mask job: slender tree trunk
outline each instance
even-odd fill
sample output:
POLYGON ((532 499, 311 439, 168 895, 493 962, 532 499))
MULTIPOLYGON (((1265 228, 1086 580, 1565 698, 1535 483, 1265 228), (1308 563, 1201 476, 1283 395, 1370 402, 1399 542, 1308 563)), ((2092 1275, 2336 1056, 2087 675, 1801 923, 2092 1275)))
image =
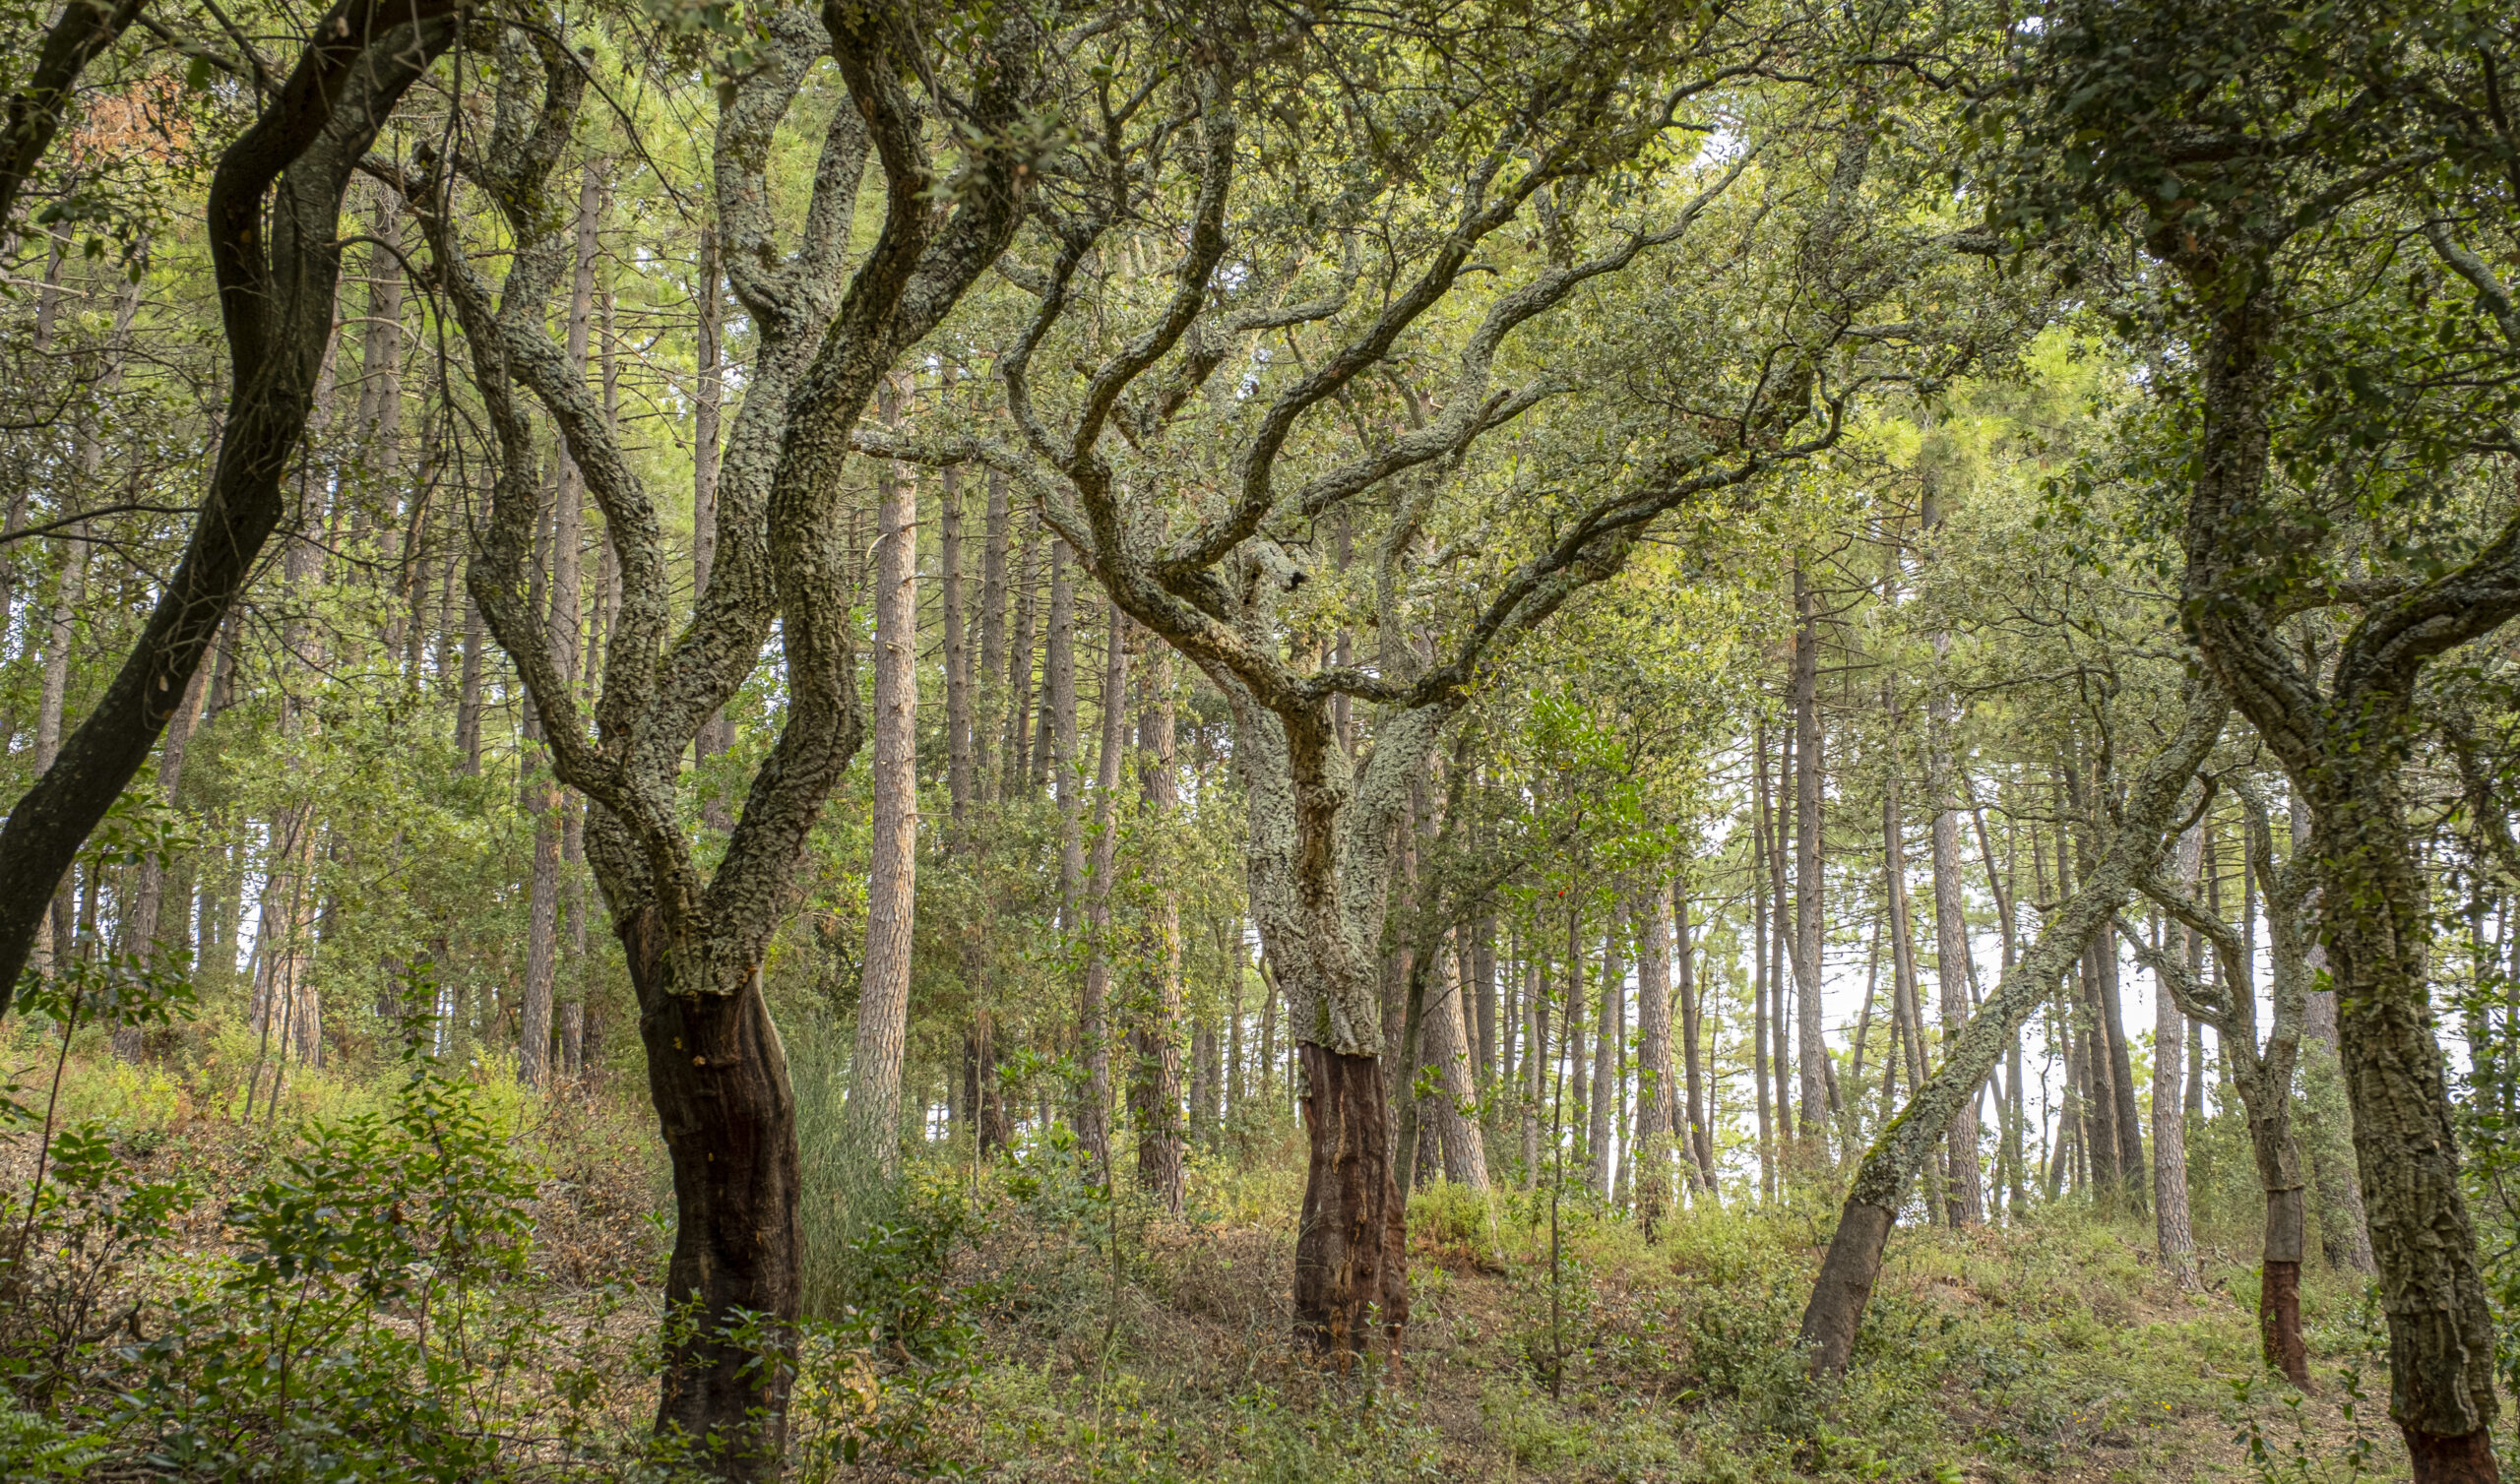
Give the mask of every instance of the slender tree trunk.
MULTIPOLYGON (((1958 816, 1949 797, 1949 765, 1947 757, 1938 759, 1937 807, 1932 826, 1931 850, 1937 947, 1938 1009, 1946 1043, 1956 1043, 1970 1016, 1970 949, 1960 878, 1958 816)), ((1949 1133, 1948 1210, 1953 1224, 1981 1222, 1985 1215, 1979 1152, 1979 1122, 1975 1097, 1963 1102, 1949 1133)))
MULTIPOLYGON (((1567 915, 1566 986, 1562 1036, 1568 1070, 1562 1094, 1568 1100, 1563 1113, 1564 1125, 1572 1139, 1583 1140, 1591 1129, 1592 1085, 1592 1037, 1588 1035, 1587 1019, 1590 1010, 1585 1001, 1585 973, 1588 958, 1581 936, 1581 908, 1570 906, 1567 915)), ((1580 1146, 1589 1164, 1589 1144, 1580 1146)))
MULTIPOLYGON (((918 811, 915 744, 917 711, 916 487, 885 461, 876 464, 877 530, 874 569, 874 704, 869 736, 873 808, 867 892, 867 922, 849 1108, 850 1131, 858 1152, 888 1174, 898 1167, 914 933, 918 811)), ((888 377, 878 388, 878 415, 889 425, 899 413, 896 386, 888 377)))
POLYGON ((1472 930, 1470 961, 1476 991, 1473 1061, 1476 1086, 1482 1103, 1492 1094, 1498 1080, 1498 966, 1496 955, 1496 924, 1493 915, 1480 917, 1472 930))
POLYGON ((1475 1107, 1479 1093, 1470 1054, 1463 1007, 1465 985, 1448 936, 1447 946, 1439 951, 1435 967, 1439 979, 1436 1000, 1426 1014, 1427 1058, 1438 1072, 1438 1095, 1435 1099, 1435 1125, 1441 1141, 1446 1179, 1482 1193, 1489 1189, 1483 1134, 1479 1121, 1464 1110, 1475 1107))
POLYGON ((1678 1089, 1672 1067, 1670 946, 1672 939, 1671 893, 1659 887, 1631 905, 1630 914, 1639 927, 1637 1011, 1639 1090, 1634 1131, 1636 1178, 1634 1184, 1637 1216, 1650 1241, 1670 1198, 1670 1174, 1672 1164, 1678 1089))
MULTIPOLYGON (((2340 1056, 2337 991, 2312 989, 2305 995, 2300 1069, 2305 1153, 2310 1164, 2312 1196, 2323 1255, 2332 1268, 2366 1275, 2376 1269, 2352 1135, 2352 1111, 2340 1056)), ((2306 803, 2298 788, 2290 790, 2288 832, 2294 852, 2302 851, 2315 833, 2306 803)), ((2305 947, 2304 971, 2313 974, 2327 968, 2325 948, 2314 939, 2305 947)), ((2196 1079, 2195 1113, 2202 1117, 2202 1077, 2196 1079)))
POLYGON ((1703 1010, 1696 985, 1689 897, 1685 881, 1674 881, 1670 892, 1673 917, 1673 956, 1680 1019, 1680 1042, 1684 1063, 1688 1145, 1697 1188, 1710 1195, 1716 1190, 1714 1154, 1704 1074, 1703 1010))
MULTIPOLYGON (((1177 897, 1167 889, 1157 897, 1153 927, 1157 941, 1149 946, 1140 1009, 1132 1026, 1129 1100, 1138 1136, 1137 1173, 1140 1184, 1169 1212, 1180 1212, 1186 1192, 1183 1160, 1181 1032, 1182 1007, 1177 897)), ((1177 804, 1175 765, 1175 721, 1171 692, 1171 649, 1151 636, 1138 736, 1141 791, 1149 821, 1159 827, 1177 804)), ((1265 1098, 1274 1076, 1276 996, 1273 983, 1262 1014, 1261 1048, 1265 1098)), ((1242 966, 1238 928, 1230 970, 1238 980, 1242 966)))
POLYGON ((974 749, 974 722, 962 573, 962 497, 960 468, 949 464, 940 473, 940 601, 946 707, 950 823, 958 847, 970 830, 976 762, 974 749))
POLYGON ((1772 1198, 1777 1188, 1775 1146, 1769 1094, 1768 1028, 1772 1006, 1770 965, 1772 961, 1769 886, 1773 876, 1767 757, 1763 723, 1753 721, 1754 805, 1752 851, 1753 941, 1752 946, 1753 1000, 1751 1053, 1760 1173, 1759 1187, 1762 1198, 1772 1198))
MULTIPOLYGON (((1043 661, 1043 687, 1046 693, 1035 765, 1037 779, 1051 783, 1059 810, 1059 855, 1060 928, 1071 943, 1087 938, 1083 897, 1086 869, 1082 766, 1074 653, 1074 591, 1066 544, 1054 536, 1049 543, 1049 591, 1043 661)), ((1109 1074, 1105 1017, 1101 993, 1090 971, 1079 978, 1078 1055, 1085 1076, 1074 1096, 1077 1134, 1100 1178, 1107 1178, 1110 1165, 1108 1142, 1109 1074)))
MULTIPOLYGON (((2154 1196, 2158 1254, 2162 1266, 2184 1290, 2197 1286, 2196 1256, 2190 1218, 2183 1111, 2175 1094, 2181 1083, 2181 1054, 2184 1048, 2185 1022, 2174 995, 2157 984, 2152 1111, 2154 1196)), ((2179 878, 2192 895, 2201 863, 2202 825, 2192 827, 2179 845, 2179 878)), ((2191 961, 2200 954, 2201 941, 2191 929, 2186 934, 2191 961)))
POLYGON ((1034 775, 1030 747, 1032 711, 1036 697, 1034 640, 1037 573, 1044 543, 1038 539, 1028 541, 1013 562, 1015 594, 1013 629, 1007 651, 1007 712, 1005 720, 1005 766, 1001 797, 1009 801, 1023 796, 1034 775))
MULTIPOLYGON (((76 643, 78 609, 84 598, 90 549, 85 522, 66 526, 61 542, 62 556, 45 642, 39 685, 38 710, 32 749, 32 771, 38 778, 47 773, 58 755, 63 732, 71 655, 76 643)), ((47 971, 54 958, 73 952, 73 933, 70 875, 66 872, 53 899, 49 922, 37 944, 34 962, 47 971)))
POLYGON ((976 619, 977 675, 975 684, 976 713, 973 726, 975 799, 994 798, 998 793, 993 772, 995 740, 1003 730, 1005 710, 1012 691, 1007 675, 1006 620, 1011 511, 1007 478, 1002 471, 991 469, 986 476, 980 597, 976 619))
MULTIPOLYGON (((1922 1087, 1926 1075, 1926 1060, 1922 1046, 1920 987, 1916 969, 1912 910, 1908 892, 1903 811, 1898 777, 1895 769, 1885 777, 1883 826, 1885 877, 1893 969, 1893 1059, 1905 1054, 1911 1089, 1922 1087)), ((1927 1202, 1938 1220, 1944 1211, 1939 1180, 1928 1185, 1927 1202)))
POLYGON ((1108 1111, 1111 1105, 1108 1045, 1110 1011, 1110 897, 1117 844, 1114 809, 1120 778, 1120 757, 1124 746, 1127 677, 1125 649, 1126 618, 1115 605, 1105 603, 1106 652, 1099 701, 1100 732, 1093 817, 1093 842, 1086 905, 1086 963, 1081 995, 1080 1027, 1087 1070, 1081 1124, 1088 1149, 1097 1149, 1104 1177, 1108 1179, 1108 1111))
MULTIPOLYGON (((1073 638, 1074 582, 1069 570, 1073 563, 1064 541, 1054 536, 1047 543, 1048 586, 1041 663, 1043 700, 1032 758, 1033 783, 1038 788, 1047 784, 1062 804, 1062 820, 1082 801, 1078 786, 1060 786, 1052 775, 1061 769, 1072 773, 1079 765, 1076 731, 1073 638)), ((1071 829, 1062 837, 1075 836, 1071 829)))
POLYGON ((1607 1198, 1614 1195, 1612 1156, 1621 1100, 1620 1070, 1624 1016, 1624 969, 1619 946, 1621 908, 1614 901, 1605 923, 1603 935, 1603 963, 1592 1081, 1592 1099, 1587 1126, 1588 1150, 1587 1183, 1596 1195, 1607 1198))
POLYGON ((2148 1165, 2143 1146, 2141 1110, 2134 1089, 2130 1047, 2123 1020, 2121 979, 2116 942, 2112 933, 2096 944, 2095 960, 2098 970, 2095 982, 2102 1034, 2109 1049, 2110 1082, 2095 1089, 2097 1096, 2110 1098, 2113 1105, 2112 1123, 2118 1139, 2118 1177, 2120 1186, 2140 1213, 2147 1205, 2148 1165))
MULTIPOLYGON (((700 230, 695 295, 697 311, 694 429, 693 544, 695 609, 709 587, 717 566, 720 480, 722 470, 724 382, 724 320, 725 271, 715 223, 704 221, 700 230)), ((730 749, 733 739, 733 719, 720 712, 700 724, 693 744, 696 757, 704 762, 730 749)), ((703 802, 703 818, 711 828, 725 834, 733 829, 733 816, 724 799, 712 791, 703 802)))
POLYGON ((2366 1274, 2376 1270, 2351 1137, 2352 1117, 2338 1048, 2338 1016, 2336 991, 2311 992, 2306 1000, 2301 1074, 2305 1115, 2303 1119, 2322 1251, 2329 1265, 2340 1271, 2366 1274))
POLYGON ((1526 1044, 1524 1049, 1521 1128, 1524 1189, 1537 1188, 1540 1164, 1540 1122, 1545 1095, 1546 1049, 1548 1022, 1545 969, 1537 946, 1522 966, 1527 1014, 1526 1044))
POLYGON ((1821 993, 1823 914, 1821 789, 1821 731, 1816 695, 1817 640, 1813 595, 1799 563, 1794 572, 1797 632, 1795 655, 1794 700, 1796 730, 1796 1029, 1799 1079, 1798 1135, 1804 1141, 1823 1140, 1828 1120, 1823 1073, 1828 1061, 1823 1038, 1821 993))

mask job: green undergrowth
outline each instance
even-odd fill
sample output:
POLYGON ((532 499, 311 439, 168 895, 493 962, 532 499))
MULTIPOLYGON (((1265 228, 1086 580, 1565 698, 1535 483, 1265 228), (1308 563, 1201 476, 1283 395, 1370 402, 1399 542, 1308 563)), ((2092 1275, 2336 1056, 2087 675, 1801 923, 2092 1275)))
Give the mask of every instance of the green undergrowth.
POLYGON ((2363 1284, 2314 1269, 2303 1292, 2317 1387, 2305 1397, 2267 1378, 2258 1361, 2254 1270, 2230 1259, 2247 1233, 2208 1231, 2200 1287, 2184 1291, 2154 1264, 2149 1222, 2062 1203, 2023 1219, 1966 1232, 1901 1226, 1846 1378, 1813 1384, 1795 1339, 1833 1211, 1818 1197, 1756 1209, 1708 1203, 1666 1220, 1654 1237, 1571 1195, 1558 1203, 1554 1266, 1545 1196, 1433 1185, 1411 1202, 1412 1312, 1401 1367, 1327 1371, 1287 1344, 1296 1200, 1256 1170, 1210 1188, 1182 1218, 1160 1217, 1123 1192, 1115 1207, 1085 1180, 1073 1150, 1048 1144, 955 1177, 971 1234, 953 1271, 972 1290, 979 1361, 949 1432, 962 1464, 1001 1479, 2031 1480, 2284 1479, 2307 1483, 2405 1473, 2386 1420, 2378 1327, 2363 1284))
MULTIPOLYGON (((2402 1475, 2368 1286, 2313 1266, 2302 1292, 2317 1388, 2302 1397, 2259 1368, 2251 1224, 2200 1207, 2201 1283, 2184 1290, 2155 1264, 2149 1221, 2067 1201, 1971 1231, 1900 1226, 1846 1378, 1812 1383, 1795 1337, 1835 1206, 1820 1180, 1783 1204, 1701 1201, 1645 1231, 1580 1194, 1423 1187, 1410 1204, 1410 1312, 1401 1363, 1328 1367, 1289 1343, 1303 1148, 1290 1121, 1246 1120, 1192 1156, 1189 1208, 1162 1213, 1122 1179, 1111 1191, 1063 1128, 982 1160, 963 1142, 925 1148, 890 1177, 838 1147, 832 1071, 800 1035, 809 1325, 800 1349, 794 1431, 798 1479, 958 1476, 1012 1480, 2186 1480, 2341 1484, 2402 1475)), ((20 1034, 21 1084, 41 1095, 62 1070, 47 1190, 27 1228, 33 1131, 13 1135, 8 1201, 32 1238, 7 1274, 22 1299, 0 1347, 17 1410, 0 1412, 6 1477, 120 1477, 155 1453, 170 1477, 678 1477, 676 1458, 644 1441, 671 1204, 643 1108, 602 1094, 523 1097, 500 1070, 460 1060, 358 1074, 304 1070, 249 1122, 224 1068, 240 1047, 215 1032, 152 1070, 124 1067, 84 1031, 70 1047, 20 1034), (235 1355, 288 1361, 288 1373, 223 1367, 235 1355)))

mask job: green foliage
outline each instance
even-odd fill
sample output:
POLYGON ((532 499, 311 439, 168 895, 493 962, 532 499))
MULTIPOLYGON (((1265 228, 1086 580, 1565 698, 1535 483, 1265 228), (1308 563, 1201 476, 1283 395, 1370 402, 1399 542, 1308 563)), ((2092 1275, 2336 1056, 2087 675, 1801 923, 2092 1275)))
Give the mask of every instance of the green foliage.
POLYGON ((532 1265, 536 1171, 522 1163, 471 1091, 419 1061, 385 1110, 311 1127, 219 1214, 221 1249, 196 1254, 177 1245, 201 1191, 188 1179, 145 1180, 99 1125, 73 1126, 51 1142, 51 1178, 23 1220, 0 1308, 0 1373, 22 1408, 6 1433, 11 1477, 66 1476, 91 1461, 119 1460, 168 1477, 434 1481, 503 1477, 526 1459, 519 1443, 564 1450, 590 1446, 601 1362, 590 1346, 613 1296, 598 1293, 584 1315, 555 1313, 532 1265))

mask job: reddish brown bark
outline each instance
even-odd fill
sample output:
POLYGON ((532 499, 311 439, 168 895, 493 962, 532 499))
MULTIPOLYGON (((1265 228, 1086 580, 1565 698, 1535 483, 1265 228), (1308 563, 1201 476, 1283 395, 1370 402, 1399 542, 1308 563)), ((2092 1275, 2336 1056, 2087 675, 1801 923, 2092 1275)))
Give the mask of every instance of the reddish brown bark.
POLYGON ((2497 1484, 2499 1476, 2488 1427, 2463 1435, 2447 1436, 2423 1432, 2411 1425, 2403 1428, 2413 1466, 2412 1475, 2417 1484, 2497 1484))
POLYGON ((794 1342, 782 1327, 801 1310, 799 1165, 793 1097, 780 1037, 763 1001, 757 973, 740 995, 695 994, 671 981, 675 961, 699 958, 691 944, 674 944, 654 907, 619 922, 618 929, 638 999, 652 1093, 673 1170, 677 1222, 666 1286, 666 1354, 657 1427, 702 1443, 706 1455, 734 1479, 775 1478, 784 1459, 789 1364, 761 1365, 763 1348, 788 1357, 794 1342), (739 1343, 728 1333, 750 1315, 772 1327, 754 1344, 739 1343))
POLYGON ((2260 1323, 2263 1352, 2269 1366, 2282 1372, 2295 1387, 2306 1391, 2310 1383, 2300 1311, 2300 1263, 2269 1260, 2262 1265, 2260 1308, 2260 1323))
POLYGON ((1298 1045, 1310 1091, 1303 1107, 1310 1156, 1296 1255, 1294 1301, 1296 1334, 1327 1353, 1366 1354, 1377 1329, 1386 1336, 1389 1356, 1396 1362, 1400 1333, 1408 1319, 1405 1254, 1405 1212, 1391 1167, 1388 1110, 1378 1057, 1345 1055, 1306 1041, 1298 1045))

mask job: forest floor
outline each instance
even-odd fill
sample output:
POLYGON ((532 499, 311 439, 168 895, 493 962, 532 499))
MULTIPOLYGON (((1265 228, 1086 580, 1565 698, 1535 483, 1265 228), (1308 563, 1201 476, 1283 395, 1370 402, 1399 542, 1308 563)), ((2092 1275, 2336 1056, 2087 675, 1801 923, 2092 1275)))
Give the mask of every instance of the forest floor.
POLYGON ((1412 1204, 1412 1320, 1399 1379, 1329 1379, 1286 1345, 1295 1185, 1292 1166, 1207 1183, 1226 1196, 1182 1222, 1123 1223, 1117 1285, 1104 1246, 1081 1241, 1063 1257, 1043 1197, 999 1189, 994 1221, 963 1264, 962 1279, 1007 1297, 979 1307, 981 1368, 950 1453, 993 1479, 1091 1479, 1863 1480, 2339 1480, 2405 1475, 2404 1453, 2385 1418, 2385 1376, 2362 1284, 2318 1272, 2303 1296, 2316 1387, 2307 1397, 2267 1379, 2258 1362, 2254 1267, 2209 1246, 2200 1291, 2184 1292, 2154 1263, 2149 1221, 2107 1221, 2067 1205, 2016 1226, 1899 1230, 1849 1379, 1822 1389, 1806 1380, 1792 1342, 1829 1226, 1817 1204, 1747 1212, 1704 1206, 1667 1222, 1654 1241, 1575 1198, 1557 1202, 1558 1283, 1550 1283, 1548 1201, 1517 1191, 1483 1203, 1456 1186, 1421 1192, 1412 1204))
MULTIPOLYGON (((1653 1240, 1580 1194, 1430 1187, 1411 1203, 1411 1318, 1399 1373, 1329 1374, 1287 1342, 1301 1144, 1282 1121, 1193 1160, 1191 1210, 1180 1218, 1101 1197, 1063 1139, 976 1164, 966 1144, 938 1146, 914 1166, 907 1200, 849 1224, 830 1190, 806 1209, 814 1293, 841 1324, 800 1380, 800 1434, 862 1431, 857 1467, 806 1470, 816 1477, 905 1478, 939 1472, 1006 1481, 1674 1480, 2135 1481, 2250 1478, 2299 1484, 2405 1476, 2405 1457, 2385 1415, 2385 1372, 2366 1285, 2312 1266, 2302 1295, 2316 1388, 2302 1397, 2260 1370, 2250 1231, 2204 1217, 2202 1289, 2183 1292, 2154 1262, 2149 1220, 2103 1218, 2073 1199, 1972 1231, 1902 1225, 1847 1380, 1818 1388, 1804 1377, 1793 1340, 1833 1212, 1823 1193, 1758 1208, 1703 1203, 1665 1221, 1653 1240)), ((536 1266, 555 1292, 630 1293, 607 1310, 608 1349, 628 1358, 652 1331, 671 1204, 641 1109, 608 1095, 528 1102, 474 1073, 539 1176, 536 1266)), ((240 1122, 215 1075, 141 1073, 82 1051, 64 1087, 63 1116, 105 1119, 137 1165, 182 1169, 213 1196, 258 1178, 288 1150, 293 1120, 353 1111, 375 1094, 311 1077, 272 1127, 240 1122)), ((639 1430, 652 1385, 625 1361, 602 1407, 627 1439, 639 1430)), ((185 1234, 194 1251, 220 1242, 213 1199, 185 1234)), ((22 1181, 32 1142, 19 1138, 6 1162, 22 1181)))

